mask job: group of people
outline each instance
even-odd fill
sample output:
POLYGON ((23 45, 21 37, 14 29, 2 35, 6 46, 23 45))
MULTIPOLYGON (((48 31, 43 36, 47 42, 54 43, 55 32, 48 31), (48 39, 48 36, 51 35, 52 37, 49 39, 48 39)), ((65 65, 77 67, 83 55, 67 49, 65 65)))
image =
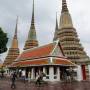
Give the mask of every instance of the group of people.
MULTIPOLYGON (((26 79, 26 75, 24 71, 20 72, 19 71, 19 76, 16 72, 12 72, 10 78, 11 76, 11 88, 16 88, 16 86, 15 82, 18 77, 21 77, 25 84, 26 79)), ((36 80, 35 84, 37 85, 41 85, 42 80, 43 82, 43 77, 47 76, 42 72, 36 76, 36 80)), ((32 81, 31 80, 31 72, 28 72, 28 82, 32 81)))
POLYGON ((41 85, 42 80, 43 82, 43 77, 47 76, 46 75, 45 73, 41 72, 38 76, 37 74, 36 81, 36 85, 41 85))
POLYGON ((62 81, 71 82, 73 79, 74 81, 74 74, 73 76, 74 72, 73 70, 66 70, 65 68, 65 70, 61 72, 61 77, 62 81))

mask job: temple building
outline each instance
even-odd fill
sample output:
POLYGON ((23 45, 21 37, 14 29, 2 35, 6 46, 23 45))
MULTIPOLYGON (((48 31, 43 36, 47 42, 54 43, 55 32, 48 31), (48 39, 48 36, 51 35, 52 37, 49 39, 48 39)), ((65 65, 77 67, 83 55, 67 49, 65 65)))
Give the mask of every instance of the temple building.
POLYGON ((31 78, 32 80, 36 79, 37 75, 38 75, 42 72, 46 74, 46 77, 42 78, 46 81, 62 81, 66 79, 65 76, 65 74, 68 72, 72 72, 73 70, 73 79, 76 80, 80 81, 82 80, 86 80, 88 76, 90 79, 90 63, 89 58, 84 50, 84 49, 80 43, 80 41, 78 38, 78 36, 76 30, 73 26, 72 18, 71 17, 68 9, 67 6, 66 0, 62 0, 62 9, 60 18, 60 22, 58 26, 57 14, 56 17, 56 22, 55 31, 54 35, 53 42, 50 43, 42 46, 39 46, 37 38, 35 25, 34 12, 34 0, 33 1, 32 16, 31 20, 31 24, 30 29, 29 31, 27 40, 26 40, 24 48, 22 53, 19 55, 18 43, 17 38, 17 24, 16 22, 16 27, 15 34, 13 39, 12 46, 9 50, 9 52, 4 63, 9 69, 17 69, 25 73, 26 74, 26 78, 28 77, 28 73, 31 72, 31 78), (16 51, 17 53, 13 52, 16 51))
MULTIPOLYGON (((63 75, 64 77, 64 71, 71 68, 75 68, 77 66, 65 57, 60 44, 59 41, 60 40, 57 40, 53 42, 43 46, 38 46, 38 42, 36 36, 35 24, 34 17, 34 0, 33 1, 33 9, 31 23, 30 30, 28 35, 28 39, 25 44, 24 50, 18 57, 9 67, 13 69, 14 67, 14 69, 18 67, 19 70, 26 73, 26 77, 27 77, 29 72, 31 72, 31 78, 32 80, 36 79, 37 75, 38 75, 42 72, 44 72, 46 75, 46 77, 42 78, 46 81, 57 81, 64 80, 63 75), (62 72, 62 75, 60 75, 60 72, 62 72)), ((57 27, 57 18, 56 20, 56 29, 57 27)))
POLYGON ((88 59, 88 57, 81 44, 80 45, 80 41, 77 34, 76 30, 73 25, 72 19, 69 13, 69 9, 68 11, 66 0, 62 0, 62 9, 60 19, 59 28, 57 23, 57 25, 55 33, 54 40, 55 40, 59 39, 64 53, 66 57, 67 57, 73 61, 76 62, 78 62, 79 58, 80 60, 83 59, 88 59))
POLYGON ((11 47, 9 48, 8 53, 3 64, 4 67, 8 67, 7 66, 12 64, 12 63, 19 55, 19 50, 18 43, 17 34, 18 22, 18 18, 17 16, 16 24, 15 33, 13 38, 11 47))
POLYGON ((17 67, 23 71, 25 71, 26 75, 26 77, 28 76, 28 72, 31 72, 31 79, 34 80, 37 76, 38 75, 42 72, 43 72, 46 74, 46 78, 45 76, 44 79, 46 81, 60 81, 60 80, 65 78, 60 77, 60 72, 62 72, 63 74, 64 70, 71 68, 69 67, 73 67, 72 68, 76 67, 76 65, 66 58, 64 57, 63 52, 60 45, 58 41, 55 42, 51 43, 50 43, 46 45, 30 49, 26 50, 20 55, 19 56, 10 67, 13 68, 17 68, 17 67))
POLYGON ((90 61, 89 62, 89 58, 84 50, 83 46, 81 45, 80 40, 78 37, 76 30, 73 25, 72 19, 68 9, 67 6, 66 0, 62 0, 62 7, 60 19, 59 24, 59 28, 57 23, 57 27, 55 31, 54 38, 53 40, 55 40, 59 39, 63 50, 65 56, 73 62, 81 66, 78 68, 81 68, 82 73, 81 73, 83 77, 82 78, 86 80, 86 77, 88 77, 88 65, 90 61))

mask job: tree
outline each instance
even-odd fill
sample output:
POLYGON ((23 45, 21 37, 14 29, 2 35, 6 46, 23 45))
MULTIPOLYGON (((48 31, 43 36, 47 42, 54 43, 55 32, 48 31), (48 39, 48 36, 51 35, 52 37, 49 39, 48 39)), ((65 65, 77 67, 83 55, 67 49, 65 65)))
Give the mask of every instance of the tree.
POLYGON ((7 34, 3 32, 2 28, 0 26, 0 54, 6 52, 7 50, 7 46, 6 45, 8 41, 7 34))
POLYGON ((5 77, 4 76, 5 70, 2 66, 0 69, 1 78, 5 77))

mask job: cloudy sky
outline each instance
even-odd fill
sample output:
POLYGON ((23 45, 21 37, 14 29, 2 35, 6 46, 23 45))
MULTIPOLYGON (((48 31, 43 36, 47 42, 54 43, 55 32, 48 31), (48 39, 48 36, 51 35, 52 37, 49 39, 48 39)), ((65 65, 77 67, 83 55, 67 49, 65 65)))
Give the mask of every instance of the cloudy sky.
MULTIPOLYGON (((27 35, 30 27, 32 11, 32 0, 0 0, 0 27, 2 27, 5 32, 7 32, 9 40, 7 45, 8 47, 8 49, 11 45, 11 41, 14 34, 15 29, 16 17, 19 16, 18 28, 18 32, 19 46, 22 53, 22 49, 24 46, 25 40, 27 39, 27 35)), ((42 45, 46 44, 47 43, 52 42, 53 37, 55 28, 56 11, 58 14, 58 23, 59 21, 61 9, 61 1, 63 0, 35 0, 35 23, 37 35, 37 39, 39 40, 39 44, 42 45)), ((70 14, 71 14, 74 26, 76 29, 79 37, 82 44, 85 49, 85 50, 90 57, 90 47, 89 49, 90 41, 90 22, 90 0, 67 0, 67 2, 70 14)), ((0 57, 3 61, 4 60, 6 53, 0 55, 0 57)))

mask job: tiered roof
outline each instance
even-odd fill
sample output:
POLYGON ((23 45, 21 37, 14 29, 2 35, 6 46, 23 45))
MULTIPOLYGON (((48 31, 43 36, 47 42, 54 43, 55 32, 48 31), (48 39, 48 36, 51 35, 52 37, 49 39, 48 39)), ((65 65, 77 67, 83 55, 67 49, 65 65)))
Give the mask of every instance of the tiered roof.
POLYGON ((17 17, 15 30, 14 37, 13 38, 11 47, 10 47, 7 55, 3 64, 3 66, 7 66, 6 67, 11 64, 12 64, 12 63, 19 55, 18 41, 17 36, 17 29, 18 21, 18 17, 17 17))
MULTIPOLYGON (((84 49, 80 43, 80 41, 77 34, 76 30, 73 26, 73 24, 72 19, 67 6, 66 0, 62 0, 62 9, 61 13, 59 26, 57 32, 54 37, 57 37, 55 38, 56 40, 59 39, 64 53, 64 55, 74 62, 77 62, 78 64, 78 61, 83 59, 84 63, 87 58, 88 60, 88 57, 85 51, 84 50, 84 49)), ((56 33, 56 30, 55 31, 56 33)))
POLYGON ((42 46, 38 47, 39 48, 34 48, 24 51, 15 61, 11 66, 12 67, 24 67, 33 66, 37 66, 40 65, 38 66, 43 65, 59 65, 70 66, 74 66, 75 64, 70 61, 66 58, 64 57, 62 51, 60 46, 59 48, 59 43, 55 42, 42 46), (56 52, 57 48, 58 49, 57 53, 58 52, 57 54, 56 52))

